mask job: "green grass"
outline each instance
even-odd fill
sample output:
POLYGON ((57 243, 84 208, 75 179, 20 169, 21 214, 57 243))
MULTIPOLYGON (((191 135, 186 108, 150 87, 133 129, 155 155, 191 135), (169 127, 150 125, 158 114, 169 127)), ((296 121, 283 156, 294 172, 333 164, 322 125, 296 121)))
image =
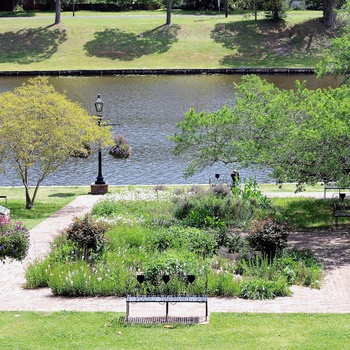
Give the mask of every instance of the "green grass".
MULTIPOLYGON (((33 210, 25 210, 25 192, 24 188, 18 187, 6 187, 0 188, 0 194, 6 196, 7 196, 7 206, 10 210, 13 221, 22 221, 29 230, 66 205, 79 195, 88 193, 90 189, 87 187, 61 187, 47 186, 49 187, 41 186, 39 190, 34 206, 33 210)), ((6 206, 5 199, 0 199, 0 205, 6 206)))
POLYGON ((177 349, 182 350, 206 349, 210 350, 221 349, 271 349, 330 350, 345 349, 350 339, 350 315, 346 314, 339 315, 333 314, 252 314, 212 313, 210 319, 210 323, 205 325, 178 325, 168 328, 163 325, 124 325, 121 321, 120 314, 99 312, 95 313, 63 312, 49 313, 17 312, 0 312, 0 347, 7 350, 18 349, 24 350, 65 349, 76 348, 82 350, 110 349, 157 350, 177 349))
POLYGON ((165 12, 91 13, 79 13, 74 17, 69 13, 63 13, 61 26, 52 26, 54 18, 53 13, 35 13, 33 17, 7 18, 0 21, 0 69, 4 71, 84 69, 189 68, 283 67, 314 67, 322 55, 322 48, 326 46, 330 38, 320 23, 321 11, 293 11, 288 13, 287 21, 278 23, 268 22, 260 15, 258 21, 238 15, 231 15, 227 18, 214 13, 207 15, 173 15, 171 27, 165 27, 165 12))

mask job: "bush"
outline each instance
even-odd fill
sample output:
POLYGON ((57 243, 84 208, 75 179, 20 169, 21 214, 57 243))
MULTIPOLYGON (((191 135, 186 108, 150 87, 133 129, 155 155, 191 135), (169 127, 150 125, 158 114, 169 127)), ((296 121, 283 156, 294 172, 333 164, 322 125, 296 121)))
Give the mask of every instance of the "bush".
POLYGON ((163 252, 169 249, 187 249, 198 256, 204 258, 213 256, 217 252, 218 248, 217 240, 215 235, 195 228, 186 228, 175 226, 173 226, 166 230, 160 230, 151 237, 150 242, 150 246, 151 250, 156 250, 160 252, 163 252))
POLYGON ((238 297, 240 293, 241 287, 241 279, 236 277, 230 273, 225 271, 221 271, 217 273, 210 273, 208 281, 208 293, 210 296, 233 297, 235 296, 238 297))
POLYGON ((88 262, 92 262, 100 257, 103 251, 105 244, 104 234, 107 230, 107 226, 103 223, 96 220, 90 214, 86 214, 83 218, 75 218, 72 224, 65 230, 65 234, 67 235, 67 239, 76 244, 76 255, 77 259, 83 259, 88 262))
POLYGON ((323 277, 323 272, 322 267, 317 260, 312 254, 309 250, 302 250, 300 251, 294 248, 289 250, 284 251, 282 256, 279 260, 279 265, 285 276, 287 277, 290 284, 296 284, 313 288, 319 288, 321 281, 323 277))
POLYGON ((30 264, 27 268, 25 272, 25 277, 26 281, 25 288, 32 289, 39 288, 48 287, 48 282, 50 267, 50 260, 47 258, 48 259, 36 260, 30 264))
POLYGON ((49 278, 48 284, 54 294, 73 297, 92 296, 108 296, 112 295, 123 296, 125 295, 125 282, 126 274, 122 267, 108 263, 91 268, 85 261, 80 261, 62 264, 58 264, 52 267, 49 278))
POLYGON ((4 261, 7 258, 13 259, 21 261, 26 257, 27 252, 29 248, 29 232, 27 228, 23 226, 21 222, 13 223, 11 219, 0 215, 0 260, 4 261))
POLYGON ((277 255, 275 254, 280 254, 287 245, 287 239, 288 237, 287 224, 278 222, 275 218, 265 218, 267 219, 257 220, 253 221, 251 225, 251 229, 247 237, 247 241, 254 250, 261 251, 264 255, 268 256, 270 261, 277 255))
POLYGON ((288 284, 285 278, 279 277, 273 280, 268 280, 261 278, 256 277, 243 280, 241 286, 240 297, 247 299, 259 300, 268 299, 273 299, 279 296, 287 296, 291 294, 288 284))

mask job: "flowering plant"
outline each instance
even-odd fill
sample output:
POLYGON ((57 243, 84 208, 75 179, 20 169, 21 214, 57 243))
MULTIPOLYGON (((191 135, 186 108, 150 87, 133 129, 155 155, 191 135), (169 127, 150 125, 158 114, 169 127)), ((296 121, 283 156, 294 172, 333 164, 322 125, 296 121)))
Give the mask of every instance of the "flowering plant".
POLYGON ((5 216, 0 216, 0 260, 4 261, 7 258, 11 258, 17 260, 22 261, 25 257, 29 248, 29 232, 27 228, 23 226, 21 222, 13 223, 11 219, 5 216))
POLYGON ((81 158, 87 158, 91 155, 92 151, 92 149, 90 145, 83 145, 83 147, 77 150, 74 150, 71 155, 72 157, 81 158))
POLYGON ((132 148, 131 147, 127 142, 124 136, 122 135, 115 135, 114 138, 114 142, 115 144, 111 147, 109 148, 108 153, 114 157, 114 158, 121 159, 126 159, 130 157, 132 152, 132 148))

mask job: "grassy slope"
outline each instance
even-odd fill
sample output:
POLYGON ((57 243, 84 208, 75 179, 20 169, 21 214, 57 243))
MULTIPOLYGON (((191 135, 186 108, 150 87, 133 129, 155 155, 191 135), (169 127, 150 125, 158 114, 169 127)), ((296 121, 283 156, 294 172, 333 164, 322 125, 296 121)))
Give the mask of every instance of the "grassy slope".
POLYGON ((62 15, 62 25, 52 26, 54 14, 43 14, 28 18, 3 18, 0 22, 0 70, 8 71, 19 70, 99 69, 148 68, 223 68, 246 67, 314 67, 321 56, 322 48, 328 45, 330 36, 320 23, 321 13, 316 11, 294 11, 289 13, 286 22, 276 23, 266 21, 262 15, 257 22, 241 15, 231 15, 227 18, 217 15, 195 15, 181 16, 173 15, 171 28, 164 26, 165 15, 153 14, 148 12, 144 15, 133 15, 121 16, 101 14, 87 16, 80 12, 74 17, 68 13, 62 15))

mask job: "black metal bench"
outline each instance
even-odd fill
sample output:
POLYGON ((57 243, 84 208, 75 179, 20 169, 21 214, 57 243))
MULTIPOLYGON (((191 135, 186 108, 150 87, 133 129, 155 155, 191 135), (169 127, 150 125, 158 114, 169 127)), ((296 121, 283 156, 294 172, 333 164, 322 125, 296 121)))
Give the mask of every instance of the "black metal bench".
POLYGON ((342 187, 340 186, 335 182, 324 183, 324 199, 326 199, 326 192, 329 190, 337 190, 337 192, 334 192, 340 195, 342 189, 343 190, 350 189, 349 187, 342 187))
MULTIPOLYGON (((169 317, 169 303, 173 304, 180 303, 201 303, 205 304, 205 321, 208 321, 208 296, 207 298, 208 282, 206 276, 184 275, 164 275, 157 279, 151 279, 144 275, 132 275, 134 276, 129 276, 126 282, 126 316, 125 321, 127 322, 134 321, 129 317, 130 309, 130 303, 133 304, 145 302, 149 303, 155 302, 166 305, 164 322, 167 323, 172 321, 169 317)), ((200 318, 190 317, 192 320, 200 318)), ((181 319, 186 319, 185 317, 181 319)))
POLYGON ((232 179, 227 177, 221 176, 221 175, 217 173, 214 177, 209 177, 209 186, 211 187, 219 185, 230 187, 232 187, 233 186, 232 179))
POLYGON ((335 218, 335 224, 337 228, 338 226, 338 218, 341 217, 350 217, 350 200, 346 198, 346 194, 344 193, 340 193, 339 196, 340 198, 335 200, 333 204, 333 214, 335 218))

